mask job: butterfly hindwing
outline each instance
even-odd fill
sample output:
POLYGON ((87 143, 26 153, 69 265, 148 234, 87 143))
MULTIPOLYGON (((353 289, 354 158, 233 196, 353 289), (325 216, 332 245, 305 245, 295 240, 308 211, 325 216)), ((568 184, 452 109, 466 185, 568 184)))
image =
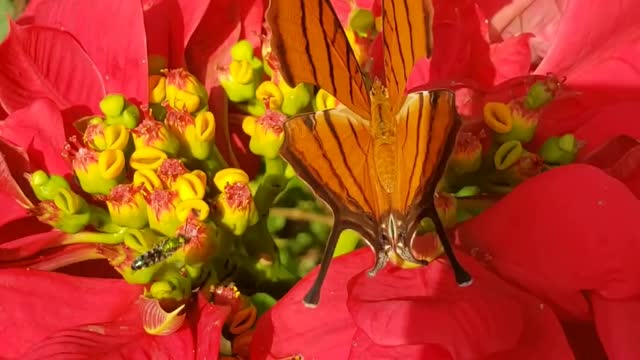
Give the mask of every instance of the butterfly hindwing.
POLYGON ((402 213, 409 215, 409 220, 417 220, 411 219, 412 215, 419 216, 423 209, 432 203, 436 185, 442 176, 447 162, 454 145, 460 121, 455 106, 454 94, 447 90, 436 90, 436 91, 412 93, 407 98, 406 102, 396 117, 398 125, 398 160, 404 162, 399 168, 398 179, 398 191, 394 200, 394 206, 402 213))
POLYGON ((298 175, 330 206, 336 215, 343 212, 358 213, 376 215, 379 210, 377 188, 372 181, 371 171, 372 165, 371 149, 373 142, 367 121, 360 118, 344 107, 302 115, 292 118, 285 123, 285 142, 281 150, 283 157, 298 171, 298 175))
POLYGON ((292 86, 302 82, 316 85, 333 95, 342 103, 363 118, 368 119, 370 107, 368 90, 358 63, 336 14, 329 0, 272 0, 266 16, 272 31, 271 44, 280 64, 281 73, 287 83, 292 86))
POLYGON ((406 82, 416 62, 421 59, 431 55, 433 44, 432 30, 433 14, 433 8, 431 0, 388 0, 382 2, 383 44, 384 64, 386 84, 393 112, 397 112, 403 104, 406 82))

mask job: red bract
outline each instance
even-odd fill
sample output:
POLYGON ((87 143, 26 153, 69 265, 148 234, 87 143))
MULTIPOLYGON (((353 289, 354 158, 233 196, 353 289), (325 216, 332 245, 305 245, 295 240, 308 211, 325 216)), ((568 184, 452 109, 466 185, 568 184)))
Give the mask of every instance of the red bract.
POLYGON ((291 290, 288 295, 260 320, 252 346, 252 359, 276 359, 297 354, 318 359, 402 358, 465 359, 485 358, 500 359, 529 358, 549 358, 572 359, 570 348, 563 337, 561 327, 553 312, 534 298, 509 285, 484 269, 472 259, 465 256, 460 259, 474 277, 474 285, 467 288, 459 288, 453 279, 449 264, 441 260, 421 269, 407 270, 387 268, 371 279, 366 273, 374 259, 369 249, 362 249, 351 254, 337 258, 333 264, 319 308, 309 309, 303 306, 302 299, 313 279, 308 277, 291 290))
POLYGON ((150 57, 159 56, 167 60, 165 65, 169 68, 176 68, 185 67, 185 55, 184 51, 192 35, 200 22, 205 11, 209 5, 209 0, 201 1, 179 0, 143 0, 142 4, 144 12, 144 20, 146 32, 148 53, 150 57))
MULTIPOLYGON (((148 70, 146 41, 142 6, 140 2, 123 0, 111 1, 103 0, 88 2, 77 0, 56 1, 52 0, 43 0, 30 5, 29 12, 19 20, 21 24, 32 24, 44 27, 58 29, 71 34, 79 43, 98 69, 107 93, 122 93, 140 102, 145 101, 148 95, 148 85, 147 76, 148 70)), ((83 74, 74 74, 75 68, 70 65, 63 69, 63 78, 75 75, 74 90, 79 92, 83 87, 77 85, 86 80, 83 74)), ((49 62, 56 62, 61 56, 53 56, 39 59, 47 66, 49 62)), ((82 105, 86 106, 90 103, 73 103, 70 105, 82 105)), ((91 103, 94 108, 101 98, 91 103)), ((76 61, 71 56, 70 61, 76 61)))
POLYGON ((30 270, 13 269, 0 271, 0 294, 3 300, 0 316, 3 325, 0 329, 5 356, 28 359, 63 358, 73 355, 93 358, 126 359, 168 358, 179 359, 205 359, 218 352, 221 327, 228 312, 228 308, 213 306, 201 297, 190 308, 187 318, 190 323, 171 336, 152 336, 144 333, 139 311, 135 305, 143 290, 119 280, 77 278, 66 275, 30 270))

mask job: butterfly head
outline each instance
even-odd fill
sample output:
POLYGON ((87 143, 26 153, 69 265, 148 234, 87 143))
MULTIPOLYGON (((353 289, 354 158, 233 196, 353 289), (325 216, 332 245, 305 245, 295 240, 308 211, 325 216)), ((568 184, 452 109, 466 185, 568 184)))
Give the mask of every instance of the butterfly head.
POLYGON ((370 90, 370 98, 373 107, 377 104, 387 103, 389 100, 389 96, 388 92, 386 88, 378 78, 375 78, 373 82, 372 86, 370 90))
POLYGON ((383 247, 390 250, 393 249, 395 250, 399 244, 403 243, 406 235, 406 228, 403 220, 401 216, 395 212, 390 212, 383 220, 380 225, 380 233, 383 244, 383 247))

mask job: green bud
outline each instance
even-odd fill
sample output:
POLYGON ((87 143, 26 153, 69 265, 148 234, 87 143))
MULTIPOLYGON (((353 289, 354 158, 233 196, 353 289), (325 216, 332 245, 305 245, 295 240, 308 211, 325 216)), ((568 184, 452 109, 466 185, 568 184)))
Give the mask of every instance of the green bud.
POLYGON ((283 81, 281 81, 279 86, 283 95, 283 102, 281 108, 281 112, 289 116, 295 115, 301 112, 309 106, 312 98, 312 89, 310 85, 306 84, 299 84, 295 87, 291 88, 283 81))
POLYGON ((138 124, 140 117, 140 112, 137 106, 131 104, 127 106, 122 114, 122 124, 129 129, 135 128, 138 124))
POLYGON ((549 103, 553 98, 553 94, 549 90, 547 86, 543 82, 539 81, 532 85, 527 94, 524 103, 527 108, 532 110, 534 109, 538 109, 549 103))
POLYGON ((99 106, 101 110, 105 116, 110 117, 115 117, 121 114, 124 108, 126 101, 125 97, 121 94, 109 94, 100 101, 99 106))
POLYGON ((54 197, 60 189, 70 190, 70 187, 68 183, 63 177, 56 175, 50 176, 42 170, 38 170, 30 175, 30 184, 37 198, 42 201, 49 200, 53 200, 54 197))
POLYGON ((539 150, 539 154, 543 159, 547 163, 559 165, 565 165, 574 161, 579 148, 576 138, 571 134, 567 134, 560 137, 552 137, 548 138, 539 150))
POLYGON ((237 61, 242 60, 252 60, 254 53, 253 47, 248 40, 241 40, 235 44, 231 49, 231 55, 232 59, 237 61))
POLYGON ((189 296, 191 292, 191 280, 182 276, 177 270, 170 270, 158 275, 159 281, 154 282, 151 286, 149 291, 154 299, 172 299, 180 301, 189 296))
POLYGON ((278 302, 270 295, 266 293, 259 292, 252 295, 250 299, 252 303, 256 308, 257 312, 257 316, 258 318, 278 302))
POLYGON ((368 10, 364 9, 354 9, 350 14, 348 22, 350 28, 355 32, 360 35, 365 35, 372 31, 375 27, 375 18, 372 12, 368 10))

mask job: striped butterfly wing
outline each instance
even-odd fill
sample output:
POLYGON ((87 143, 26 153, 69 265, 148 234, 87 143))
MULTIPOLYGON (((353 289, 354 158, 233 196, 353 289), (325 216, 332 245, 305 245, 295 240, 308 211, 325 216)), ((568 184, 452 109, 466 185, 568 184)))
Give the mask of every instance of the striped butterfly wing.
POLYGON ((407 80, 416 62, 425 57, 431 56, 433 45, 432 27, 433 19, 433 8, 431 0, 382 0, 382 24, 384 64, 386 84, 393 113, 397 113, 404 104, 404 93, 407 80))
POLYGON ((438 90, 434 91, 412 93, 407 96, 407 100, 396 116, 398 127, 397 133, 398 145, 398 159, 404 162, 398 168, 398 190, 395 194, 394 206, 399 212, 409 216, 408 220, 421 220, 417 216, 423 215, 421 209, 432 203, 436 185, 442 176, 447 162, 453 148, 460 122, 455 106, 454 94, 447 90, 438 90))
POLYGON ((305 303, 310 306, 315 306, 319 300, 321 286, 329 266, 338 238, 342 230, 349 228, 357 231, 369 242, 374 241, 377 231, 377 221, 380 210, 389 204, 380 204, 385 198, 379 194, 380 189, 372 180, 373 162, 372 151, 373 141, 368 122, 346 108, 340 108, 296 116, 285 123, 285 141, 280 153, 295 169, 299 177, 307 183, 319 197, 327 203, 334 213, 334 224, 326 246, 320 270, 313 286, 305 298, 305 303))
MULTIPOLYGON (((460 124, 460 120, 456 110, 454 93, 448 90, 436 90, 437 91, 411 93, 407 96, 407 100, 396 116, 398 148, 398 161, 402 162, 398 172, 398 189, 392 200, 393 208, 404 216, 407 226, 401 249, 411 249, 413 236, 422 218, 428 217, 432 220, 441 243, 450 262, 457 282, 461 287, 472 283, 471 277, 458 261, 454 253, 434 204, 434 195, 437 184, 443 175, 449 158, 453 149, 460 124)), ((405 255, 410 258, 414 256, 405 251, 405 255)))
POLYGON ((370 105, 368 89, 356 58, 351 48, 346 35, 329 0, 271 0, 266 16, 272 32, 271 43, 272 49, 279 61, 283 78, 291 87, 302 82, 316 85, 333 95, 343 104, 364 119, 369 119, 370 105))

